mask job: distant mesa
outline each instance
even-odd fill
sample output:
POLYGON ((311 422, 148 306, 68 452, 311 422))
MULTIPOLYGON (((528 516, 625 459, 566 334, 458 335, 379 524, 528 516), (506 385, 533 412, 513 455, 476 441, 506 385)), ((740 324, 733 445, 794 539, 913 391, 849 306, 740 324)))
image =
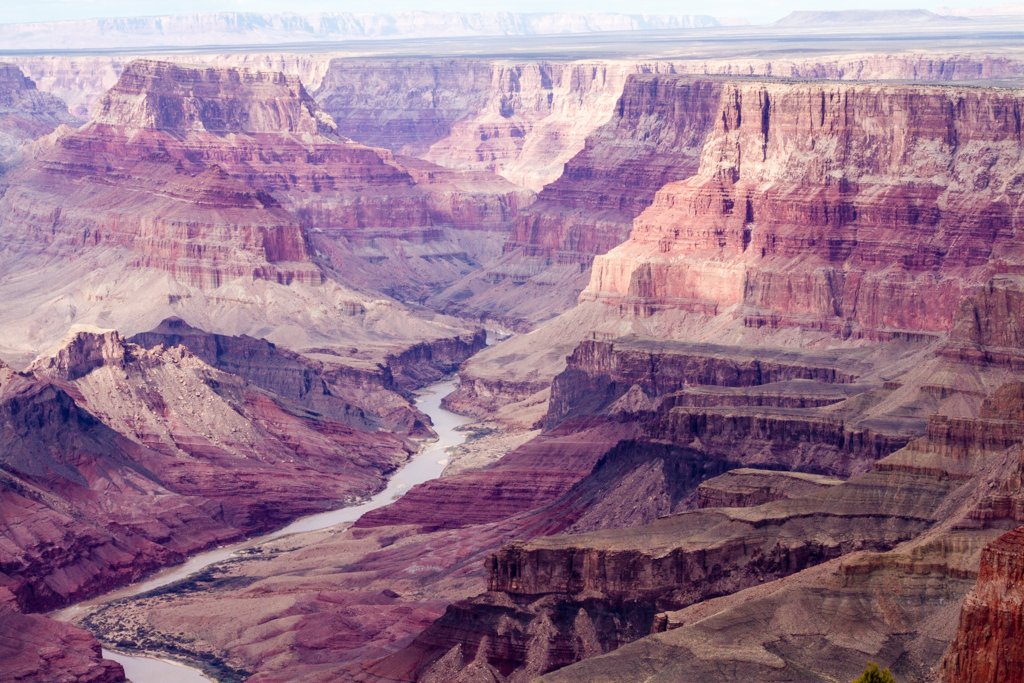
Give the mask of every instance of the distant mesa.
POLYGON ((775 22, 774 26, 789 27, 814 26, 839 26, 855 24, 956 23, 968 22, 971 20, 964 17, 944 15, 921 9, 911 9, 907 10, 846 10, 824 11, 795 11, 775 22))

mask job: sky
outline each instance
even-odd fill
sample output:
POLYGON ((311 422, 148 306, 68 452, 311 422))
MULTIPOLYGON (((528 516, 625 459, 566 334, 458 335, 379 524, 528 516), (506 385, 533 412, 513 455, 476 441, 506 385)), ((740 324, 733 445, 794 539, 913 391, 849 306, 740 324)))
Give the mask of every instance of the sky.
MULTIPOLYGON (((824 8, 821 0, 695 0, 631 0, 627 2, 607 0, 495 0, 484 5, 478 0, 444 0, 433 2, 422 0, 0 0, 0 23, 9 23, 111 17, 230 11, 273 12, 384 12, 421 10, 480 12, 486 11, 541 12, 547 11, 652 13, 659 14, 708 14, 719 17, 743 17, 755 22, 770 21, 781 17, 796 9, 819 10, 824 8)), ((922 8, 933 9, 939 5, 932 5, 926 0, 854 0, 849 5, 828 8, 886 9, 922 8)), ((992 0, 941 0, 941 6, 970 9, 995 4, 992 0)))

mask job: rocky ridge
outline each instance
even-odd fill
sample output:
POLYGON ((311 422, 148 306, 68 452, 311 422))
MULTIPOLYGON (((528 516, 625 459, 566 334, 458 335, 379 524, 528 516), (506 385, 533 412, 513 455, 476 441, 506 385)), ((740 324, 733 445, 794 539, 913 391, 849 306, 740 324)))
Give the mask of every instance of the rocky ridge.
POLYGON ((662 187, 623 245, 597 258, 583 307, 562 317, 578 324, 603 305, 610 320, 640 321, 649 338, 582 342, 552 386, 546 428, 571 430, 572 423, 642 423, 640 439, 660 440, 718 459, 743 454, 736 465, 794 469, 851 478, 846 482, 739 508, 709 508, 691 493, 664 512, 682 512, 639 528, 584 515, 575 519, 580 533, 509 544, 489 560, 489 592, 454 605, 409 646, 373 665, 374 674, 412 680, 528 680, 584 658, 552 680, 690 679, 736 664, 734 649, 696 646, 710 638, 750 639, 759 654, 740 659, 745 677, 767 678, 788 665, 834 677, 854 676, 868 657, 897 663, 898 675, 920 677, 936 665, 950 639, 950 608, 967 592, 981 548, 1015 521, 1015 488, 1020 439, 1012 381, 1020 346, 1015 319, 1019 256, 1012 243, 1019 210, 1012 188, 1018 155, 1017 92, 901 86, 727 83, 695 176, 662 187), (724 624, 757 623, 757 611, 815 594, 857 601, 888 583, 899 586, 895 611, 875 605, 886 646, 844 641, 829 630, 829 658, 821 660, 821 639, 803 636, 799 617, 750 633, 709 634, 719 622, 702 620, 719 594, 724 624), (692 334, 688 343, 658 341, 659 328, 692 334), (714 333, 737 341, 727 347, 707 344, 714 333), (934 608, 915 607, 920 593, 935 597, 934 608), (648 646, 644 635, 666 628, 674 629, 648 646), (638 642, 603 658, 589 659, 638 638, 638 642), (637 658, 664 642, 676 648, 637 658), (874 124, 902 116, 898 129, 874 124), (784 348, 795 355, 791 365, 775 353, 784 348), (927 310, 906 303, 928 300, 927 310))
POLYGON ((1018 528, 1000 537, 982 551, 977 583, 963 603, 958 632, 942 665, 942 680, 971 682, 980 681, 1013 680, 1024 675, 1024 664, 1020 660, 1018 647, 1021 637, 1020 591, 1024 581, 1021 570, 1022 529, 1018 528))

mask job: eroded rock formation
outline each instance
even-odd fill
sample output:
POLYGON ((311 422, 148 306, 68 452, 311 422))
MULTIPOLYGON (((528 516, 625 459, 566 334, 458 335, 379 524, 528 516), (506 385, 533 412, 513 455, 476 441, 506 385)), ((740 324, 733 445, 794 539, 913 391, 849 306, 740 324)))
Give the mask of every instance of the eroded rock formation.
POLYGON ((33 81, 25 76, 15 64, 0 63, 0 176, 6 170, 24 144, 51 132, 60 125, 70 123, 74 120, 61 100, 51 94, 39 91, 33 81))
POLYGON ((493 176, 445 170, 417 160, 398 160, 389 152, 360 145, 338 136, 333 125, 294 76, 241 69, 197 68, 146 60, 131 62, 99 105, 95 119, 78 130, 62 129, 34 147, 33 158, 11 173, 3 202, 4 262, 36 279, 37 286, 11 293, 25 309, 10 312, 10 318, 39 318, 30 339, 6 333, 13 355, 56 342, 72 324, 116 327, 134 333, 173 313, 232 334, 269 329, 288 345, 324 347, 327 339, 347 350, 346 341, 361 344, 353 364, 376 362, 417 342, 455 336, 467 330, 455 321, 432 315, 414 315, 384 294, 418 296, 423 288, 461 276, 498 247, 509 220, 530 195, 493 176), (63 269, 69 272, 95 271, 61 288, 46 274, 63 269), (119 305, 120 290, 144 293, 119 305))
POLYGON ((0 628, 5 636, 0 641, 0 655, 3 659, 3 679, 12 681, 29 680, 72 681, 79 683, 120 683, 126 680, 121 664, 101 658, 100 645, 87 631, 37 615, 27 615, 5 607, 0 607, 0 628))
POLYGON ((375 391, 346 386, 346 378, 260 340, 209 335, 180 323, 170 322, 139 340, 155 344, 150 350, 126 341, 117 334, 79 334, 54 357, 36 362, 32 374, 8 373, 4 380, 6 506, 12 534, 5 536, 4 578, 23 608, 36 610, 59 605, 136 578, 157 567, 181 560, 186 553, 280 525, 300 515, 337 507, 382 488, 386 475, 403 462, 414 448, 402 435, 426 432, 425 420, 405 404, 405 415, 395 415, 403 400, 378 384, 375 391), (213 353, 213 367, 176 341, 213 353))
MULTIPOLYGON (((541 265, 515 281, 536 294, 541 270, 566 306, 595 254, 596 264, 581 306, 481 357, 517 373, 468 373, 449 406, 469 405, 502 421, 509 396, 525 404, 541 433, 496 462, 430 481, 346 529, 268 546, 167 595, 110 607, 89 623, 128 641, 163 643, 275 680, 302 676, 362 680, 687 680, 721 675, 760 680, 851 679, 873 658, 910 680, 926 677, 953 641, 960 600, 975 585, 945 665, 947 677, 1013 675, 1017 618, 998 593, 1018 579, 1011 556, 1022 515, 1021 296, 1019 93, 980 88, 739 80, 660 74, 632 75, 606 125, 597 126, 535 206, 520 213, 528 197, 499 180, 451 171, 342 139, 294 78, 143 64, 126 72, 91 125, 38 146, 48 174, 141 184, 103 145, 140 164, 138 150, 211 175, 201 194, 174 199, 210 211, 265 270, 245 275, 246 286, 328 287, 344 278, 413 298, 480 265, 476 255, 447 250, 455 230, 495 256, 507 226, 515 227, 501 262, 443 305, 491 316, 501 298, 477 297, 520 257, 541 265), (436 269, 394 257, 412 244, 444 264, 436 269), (235 228, 253 215, 279 232, 235 228)), ((372 354, 319 334, 297 354, 251 336, 208 335, 176 319, 131 339, 86 333, 26 375, 0 368, 12 435, 36 413, 76 436, 78 461, 38 434, 47 461, 12 455, 6 504, 32 542, 10 550, 20 569, 4 581, 23 606, 51 605, 99 589, 84 566, 110 555, 110 584, 202 545, 266 527, 335 499, 373 489, 407 450, 402 437, 426 428, 399 395, 450 370, 483 345, 483 334, 424 314, 375 328, 387 338, 372 354), (118 520, 82 530, 46 487, 56 480, 95 518, 93 492, 145 491, 161 503, 159 523, 118 520), (41 579, 56 530, 72 534, 60 581, 41 579), (202 531, 185 541, 175 531, 191 524, 202 531), (248 497, 223 474, 258 488, 248 497)), ((546 135, 547 113, 576 111, 547 92, 593 94, 599 68, 475 64, 466 65, 471 83, 492 79, 487 100, 445 98, 380 124, 404 147, 450 164, 514 169, 546 135)), ((196 271, 160 264, 176 237, 125 223, 59 235, 64 213, 37 224, 39 243, 134 250, 156 270, 193 278, 196 298, 238 275, 235 254, 204 253, 203 226, 185 222, 196 271)), ((362 86, 385 98, 388 78, 410 83, 410 99, 454 92, 454 75, 405 60, 356 82, 333 65, 321 92, 360 136, 375 134, 371 110, 344 104, 362 86)), ((939 79, 989 67, 969 59, 935 71, 918 58, 900 63, 939 79)), ((355 295, 344 307, 311 308, 313 317, 377 315, 355 295)), ((852 58, 815 69, 869 72, 880 64, 852 58)), ((555 298, 508 312, 508 322, 529 321, 555 298)))
POLYGON ((585 295, 645 316, 664 306, 714 314, 733 307, 749 326, 803 326, 859 335, 949 331, 956 308, 968 289, 992 277, 996 262, 1009 256, 1019 207, 1013 187, 1020 146, 1019 101, 1011 92, 886 86, 743 83, 725 87, 714 130, 703 149, 700 171, 692 178, 662 187, 651 207, 637 219, 629 241, 596 261, 593 276, 585 295))
POLYGON ((1024 614, 1021 607, 1021 591, 1024 586, 1022 563, 1024 559, 1024 531, 1020 527, 1002 536, 983 550, 977 585, 964 601, 957 636, 943 662, 943 680, 951 682, 976 683, 1020 679, 1024 674, 1024 662, 1021 658, 1020 642, 1024 635, 1024 614))

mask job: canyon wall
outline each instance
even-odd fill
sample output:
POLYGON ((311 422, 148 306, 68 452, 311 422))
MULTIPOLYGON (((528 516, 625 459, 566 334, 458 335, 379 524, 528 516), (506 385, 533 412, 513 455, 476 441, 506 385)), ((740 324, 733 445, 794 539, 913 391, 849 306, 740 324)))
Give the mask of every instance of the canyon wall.
MULTIPOLYGON (((100 621, 143 639, 189 632, 188 652, 214 653, 267 677, 490 679, 687 680, 729 670, 749 679, 791 670, 842 679, 854 676, 869 658, 896 662, 900 678, 922 677, 946 649, 983 547, 1020 521, 1021 387, 1008 384, 1022 366, 1018 250, 1020 125, 1017 91, 903 85, 770 82, 623 72, 620 97, 597 66, 472 66, 471 78, 491 77, 486 104, 429 97, 458 85, 457 75, 397 61, 372 91, 383 99, 394 77, 425 104, 380 125, 453 165, 486 151, 470 165, 528 163, 531 139, 581 147, 532 208, 530 195, 482 171, 457 171, 346 140, 295 77, 139 62, 125 71, 88 126, 36 143, 32 164, 13 170, 0 221, 11 254, 52 264, 41 276, 7 282, 11 320, 69 328, 96 297, 140 298, 149 281, 116 280, 77 298, 51 284, 78 277, 79 255, 192 283, 186 290, 155 287, 160 316, 199 307, 217 335, 172 319, 127 341, 116 334, 82 334, 23 374, 0 367, 3 431, 9 436, 3 502, 22 542, 4 545, 3 584, 26 609, 42 609, 121 583, 188 553, 374 491, 427 426, 401 396, 457 366, 485 341, 472 327, 364 293, 367 287, 412 299, 478 269, 513 230, 500 266, 480 282, 498 289, 542 275, 568 306, 595 253, 596 267, 583 306, 490 356, 517 365, 522 377, 467 376, 460 401, 543 394, 548 381, 524 347, 566 366, 552 384, 540 435, 492 465, 429 482, 344 530, 233 563, 227 579, 105 612, 100 621), (564 122, 586 100, 613 105, 586 138, 545 132, 547 106, 564 122), (297 336, 303 356, 260 339, 262 330, 297 336), (50 305, 42 319, 23 317, 35 288, 50 305), (39 427, 58 423, 75 451, 39 427), (245 337, 226 333, 252 314, 245 337)), ((515 309, 465 286, 464 311, 531 322, 558 309, 550 299, 515 309)), ((1006 565, 992 554, 965 622, 999 623, 986 590, 1006 565)), ((967 636, 949 662, 985 671, 987 653, 969 660, 967 636)), ((373 133, 370 107, 346 119, 361 136, 373 133)), ((975 64, 929 70, 928 78, 974 73, 975 64)), ((325 80, 343 96, 346 81, 333 65, 325 80)), ((514 296, 540 299, 531 284, 514 296)))
POLYGON ((583 305, 549 324, 553 330, 592 323, 595 305, 639 336, 582 341, 552 385, 545 428, 560 433, 598 424, 639 426, 638 440, 698 453, 726 468, 763 467, 851 478, 749 502, 741 508, 709 507, 692 491, 662 510, 671 515, 649 523, 629 514, 631 484, 647 495, 652 478, 633 471, 613 484, 614 502, 572 507, 581 483, 548 510, 552 517, 573 509, 574 532, 508 544, 489 559, 488 591, 453 605, 412 643, 373 665, 373 674, 411 680, 530 680, 563 667, 551 680, 688 680, 731 669, 753 679, 813 666, 796 680, 854 677, 868 658, 896 664, 897 675, 919 679, 935 666, 953 635, 950 617, 971 584, 981 549, 1019 517, 1019 396, 1011 383, 1021 345, 1017 330, 1020 254, 1014 244, 1019 215, 1020 103, 1017 91, 863 84, 716 81, 719 98, 694 176, 662 186, 623 244, 597 258, 583 305), (802 619, 833 597, 838 605, 869 605, 842 623, 807 636, 802 619), (868 643, 846 637, 858 619, 882 635, 868 643), (794 601, 801 617, 763 620, 794 601), (879 587, 892 585, 892 602, 880 598, 879 587), (722 620, 706 619, 721 605, 722 620))
POLYGON ((28 615, 0 606, 0 627, 5 635, 0 645, 0 651, 4 664, 4 677, 9 680, 31 680, 74 681, 78 683, 121 683, 126 680, 122 665, 102 658, 100 644, 86 631, 36 615, 28 615))
MULTIPOLYGON (((623 80, 622 92, 608 122, 590 131, 581 149, 566 162, 558 178, 544 187, 535 203, 520 213, 499 259, 435 297, 434 302, 460 312, 493 317, 515 324, 534 322, 571 307, 586 280, 592 258, 616 246, 626 238, 633 218, 648 206, 656 190, 668 182, 684 178, 696 171, 700 151, 717 109, 720 85, 711 81, 686 82, 673 78, 640 78, 631 74, 623 80)), ((578 125, 577 117, 565 116, 566 120, 578 125)))
MULTIPOLYGON (((415 450, 405 435, 426 433, 425 420, 397 396, 382 400, 385 388, 360 392, 335 381, 318 365, 253 339, 216 337, 192 328, 188 335, 194 347, 219 350, 216 370, 183 347, 160 344, 149 350, 128 342, 116 334, 80 334, 53 357, 36 362, 31 375, 12 373, 4 381, 5 453, 3 468, 13 532, 6 536, 4 579, 24 609, 37 610, 59 606, 137 578, 160 566, 180 561, 187 553, 282 525, 293 518, 357 500, 382 488, 386 477, 415 450), (402 418, 393 414, 402 403, 408 415, 402 418)), ((152 342, 157 332, 142 336, 152 342)))
POLYGON ((1024 623, 1020 594, 1024 581, 1021 564, 1024 532, 1019 528, 1002 536, 984 549, 981 556, 977 585, 963 603, 957 635, 942 665, 943 681, 971 683, 1020 679, 1024 674, 1024 663, 1020 656, 1020 645, 1024 623))
MULTIPOLYGON (((690 680, 725 668, 759 680, 783 668, 798 680, 818 680, 818 671, 840 679, 858 674, 867 658, 893 665, 897 675, 915 681, 934 667, 950 639, 955 607, 971 585, 981 548, 1019 517, 1020 423, 1010 418, 1017 390, 1007 385, 992 394, 976 419, 966 419, 958 436, 939 428, 874 463, 873 469, 846 481, 832 480, 792 492, 777 500, 734 508, 705 508, 664 517, 644 525, 551 536, 507 544, 488 560, 488 592, 454 605, 410 645, 372 666, 374 674, 412 680, 472 680, 471 674, 486 672, 497 680, 532 680, 548 671, 550 680, 625 681, 643 675, 655 680, 690 680), (814 611, 823 611, 819 630, 805 628, 814 611), (991 439, 993 430, 1012 428, 1016 438, 991 439)), ((985 613, 966 607, 975 622, 985 613)), ((715 489, 718 476, 701 485, 715 489)))
POLYGON ((1020 158, 1019 100, 1014 92, 888 86, 743 83, 725 87, 714 130, 704 148, 699 172, 692 178, 665 186, 635 223, 629 241, 596 261, 591 282, 583 295, 641 316, 663 308, 703 311, 713 315, 729 310, 748 326, 800 326, 847 335, 889 335, 899 332, 944 332, 951 327, 953 315, 965 291, 991 277, 1000 261, 1015 258, 1012 246, 1019 210, 1013 169, 1020 158))
POLYGON ((354 139, 414 155, 448 167, 492 171, 535 191, 561 176, 563 164, 583 148, 587 135, 610 118, 629 73, 660 67, 627 62, 593 61, 522 61, 468 59, 424 60, 374 60, 341 58, 333 60, 315 96, 338 123, 340 131, 354 139))

